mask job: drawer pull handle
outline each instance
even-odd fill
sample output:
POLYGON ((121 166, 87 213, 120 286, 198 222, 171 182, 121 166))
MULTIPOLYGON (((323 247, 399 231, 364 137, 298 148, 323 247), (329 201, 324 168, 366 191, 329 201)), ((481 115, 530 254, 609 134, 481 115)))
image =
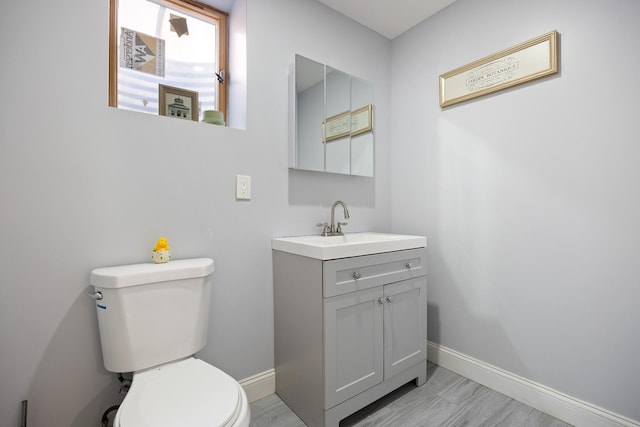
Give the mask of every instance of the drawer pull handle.
POLYGON ((353 278, 356 279, 356 280, 361 278, 361 273, 359 271, 355 271, 353 274, 353 278))
POLYGON ((413 268, 413 263, 411 262, 407 262, 406 264, 406 268, 409 269, 413 268))
POLYGON ((392 301, 392 300, 391 296, 387 296, 386 298, 387 302, 391 303, 392 301))

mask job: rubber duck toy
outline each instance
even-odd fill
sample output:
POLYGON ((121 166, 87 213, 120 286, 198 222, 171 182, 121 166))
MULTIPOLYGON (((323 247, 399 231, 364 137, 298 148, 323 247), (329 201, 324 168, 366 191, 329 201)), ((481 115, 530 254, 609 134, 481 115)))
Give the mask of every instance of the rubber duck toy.
POLYGON ((168 241, 164 236, 158 239, 157 243, 153 249, 152 254, 152 258, 153 262, 157 264, 169 262, 171 258, 171 253, 170 248, 168 245, 168 241))

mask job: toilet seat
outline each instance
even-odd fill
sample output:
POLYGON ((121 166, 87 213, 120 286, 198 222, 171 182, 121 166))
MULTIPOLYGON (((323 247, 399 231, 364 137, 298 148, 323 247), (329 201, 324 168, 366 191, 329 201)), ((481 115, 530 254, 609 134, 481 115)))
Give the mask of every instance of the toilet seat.
POLYGON ((180 361, 164 365, 134 374, 132 385, 116 416, 114 425, 121 427, 171 427, 180 426, 191 427, 234 426, 237 421, 242 425, 248 424, 248 420, 239 420, 239 418, 248 418, 248 406, 244 392, 238 382, 221 370, 198 359, 189 358, 180 361))

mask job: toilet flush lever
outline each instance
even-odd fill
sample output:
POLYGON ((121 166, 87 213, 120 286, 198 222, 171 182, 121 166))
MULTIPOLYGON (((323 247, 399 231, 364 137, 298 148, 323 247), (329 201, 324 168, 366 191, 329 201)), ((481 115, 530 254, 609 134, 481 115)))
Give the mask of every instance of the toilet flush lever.
POLYGON ((87 295, 92 298, 96 300, 102 300, 103 298, 103 296, 101 292, 97 291, 98 292, 88 293, 87 295))

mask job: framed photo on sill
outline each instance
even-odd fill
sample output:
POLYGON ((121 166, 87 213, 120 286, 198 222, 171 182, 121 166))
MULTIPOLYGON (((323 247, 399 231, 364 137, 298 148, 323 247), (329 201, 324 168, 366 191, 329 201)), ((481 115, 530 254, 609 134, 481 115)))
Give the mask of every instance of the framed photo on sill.
POLYGON ((159 84, 159 115, 167 116, 179 119, 197 121, 199 117, 198 105, 198 92, 188 90, 180 88, 159 84))

